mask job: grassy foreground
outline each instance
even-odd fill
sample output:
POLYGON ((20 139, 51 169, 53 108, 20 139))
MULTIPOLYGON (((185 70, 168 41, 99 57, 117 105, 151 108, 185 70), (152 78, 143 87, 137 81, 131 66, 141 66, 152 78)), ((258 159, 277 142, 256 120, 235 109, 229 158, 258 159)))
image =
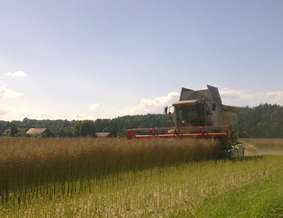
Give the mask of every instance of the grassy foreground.
POLYGON ((262 217, 283 216, 282 207, 283 192, 279 189, 282 183, 283 160, 282 156, 253 157, 240 161, 229 161, 219 160, 203 161, 213 156, 213 142, 175 141, 118 141, 118 139, 97 141, 94 143, 93 139, 66 139, 62 141, 58 139, 27 139, 32 141, 1 141, 0 146, 1 153, 6 149, 6 157, 5 161, 1 158, 1 173, 2 185, 0 211, 0 217, 262 217), (192 161, 189 151, 202 161, 192 161), (115 149, 108 153, 101 148, 101 144, 109 149, 115 149), (16 146, 7 153, 7 145, 16 146), (201 157, 198 153, 201 149, 205 155, 201 157), (9 167, 10 171, 3 167, 4 162, 9 167), (130 147, 139 150, 135 153, 130 147), (120 143, 125 147, 119 147, 120 143), (94 151, 89 147, 95 147, 94 151), (104 159, 109 161, 104 163, 104 159), (51 146, 45 151, 46 147, 51 146), (25 153, 26 149, 30 152, 25 153), (18 153, 14 155, 13 151, 18 153), (8 179, 12 184, 8 183, 8 179))
POLYGON ((253 185, 248 184, 237 190, 234 190, 229 193, 222 194, 216 199, 212 199, 210 198, 206 199, 205 203, 197 212, 197 217, 283 217, 283 191, 282 187, 283 175, 281 174, 279 175, 273 175, 266 179, 257 181, 253 185))

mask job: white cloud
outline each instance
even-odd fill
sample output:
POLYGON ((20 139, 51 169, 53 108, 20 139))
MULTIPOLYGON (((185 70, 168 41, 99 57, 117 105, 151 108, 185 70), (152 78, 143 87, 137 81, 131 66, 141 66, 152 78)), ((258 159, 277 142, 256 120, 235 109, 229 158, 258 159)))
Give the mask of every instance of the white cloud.
POLYGON ((77 112, 76 111, 75 116, 78 120, 79 119, 85 118, 85 115, 77 112))
POLYGON ((223 99, 227 98, 225 99, 239 99, 241 94, 241 91, 231 90, 233 89, 224 88, 223 90, 219 90, 221 98, 223 99))
POLYGON ((268 92, 263 95, 267 97, 270 98, 269 101, 269 103, 283 105, 283 91, 277 91, 273 92, 268 92))
POLYGON ((33 108, 24 107, 19 110, 19 114, 22 116, 27 117, 37 118, 46 117, 53 115, 53 112, 45 110, 39 111, 32 109, 33 108))
POLYGON ((223 102, 230 104, 236 101, 239 103, 244 101, 245 100, 251 104, 255 105, 259 105, 261 103, 267 103, 283 105, 283 91, 279 91, 262 93, 248 93, 245 91, 241 91, 232 89, 224 88, 224 89, 219 91, 223 102))
POLYGON ((7 114, 8 114, 11 109, 7 106, 5 105, 0 105, 0 116, 7 114))
POLYGON ((24 116, 29 116, 33 114, 34 114, 34 110, 30 108, 26 107, 22 108, 19 110, 19 112, 20 114, 24 116))
POLYGON ((46 117, 49 117, 53 115, 53 112, 46 110, 34 110, 33 108, 25 107, 19 109, 5 105, 0 105, 0 115, 1 119, 8 120, 13 120, 22 119, 23 117, 27 117, 35 119, 42 119, 46 117))
POLYGON ((18 93, 7 88, 3 86, 0 86, 0 99, 6 100, 4 99, 9 98, 15 98, 23 95, 20 93, 18 93))
POLYGON ((253 95, 247 93, 243 91, 231 89, 225 88, 221 90, 219 90, 221 98, 224 99, 230 99, 228 100, 237 99, 248 99, 252 98, 253 95))
POLYGON ((22 71, 17 71, 13 73, 11 72, 4 73, 3 75, 6 76, 19 77, 17 78, 23 77, 27 77, 28 75, 22 71))
POLYGON ((53 115, 53 112, 45 110, 43 111, 38 111, 37 113, 41 116, 47 117, 53 115))
POLYGON ((102 109, 101 108, 100 105, 96 103, 97 104, 93 104, 89 106, 89 110, 97 111, 102 109))
POLYGON ((134 107, 129 107, 125 108, 118 112, 119 115, 127 115, 151 113, 162 113, 164 107, 172 104, 173 102, 178 101, 179 95, 179 93, 175 92, 171 92, 166 96, 158 97, 154 99, 142 99, 140 102, 140 104, 134 107))

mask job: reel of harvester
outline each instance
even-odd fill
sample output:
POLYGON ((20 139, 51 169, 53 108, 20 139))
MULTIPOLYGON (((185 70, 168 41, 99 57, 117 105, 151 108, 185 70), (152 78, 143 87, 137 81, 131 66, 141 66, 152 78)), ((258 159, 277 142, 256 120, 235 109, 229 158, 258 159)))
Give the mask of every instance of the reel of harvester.
POLYGON ((201 126, 179 127, 165 127, 143 128, 137 128, 129 129, 128 128, 126 137, 129 139, 134 138, 155 138, 153 137, 162 138, 177 138, 175 137, 181 138, 185 137, 198 138, 227 138, 228 142, 228 143, 232 143, 233 139, 232 130, 232 126, 230 125, 222 125, 220 126, 201 126), (168 133, 163 133, 166 132, 168 133))

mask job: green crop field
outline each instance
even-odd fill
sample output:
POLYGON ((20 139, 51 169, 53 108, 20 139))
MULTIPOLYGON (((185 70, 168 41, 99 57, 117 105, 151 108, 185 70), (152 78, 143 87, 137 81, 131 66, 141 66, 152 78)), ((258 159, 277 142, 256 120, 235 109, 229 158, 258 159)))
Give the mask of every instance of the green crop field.
POLYGON ((194 140, 190 139, 174 140, 137 140, 82 138, 71 139, 17 138, 0 138, 0 217, 278 217, 283 216, 283 192, 282 188, 283 170, 283 159, 281 155, 283 139, 243 139, 249 157, 239 160, 216 160, 217 150, 217 142, 210 140, 194 140), (265 152, 280 155, 261 155, 265 152))

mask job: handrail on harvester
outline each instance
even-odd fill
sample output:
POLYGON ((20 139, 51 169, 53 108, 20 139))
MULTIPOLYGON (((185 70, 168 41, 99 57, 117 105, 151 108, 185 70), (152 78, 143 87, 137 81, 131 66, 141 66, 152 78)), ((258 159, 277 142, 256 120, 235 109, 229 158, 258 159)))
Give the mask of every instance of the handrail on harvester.
POLYGON ((212 138, 227 137, 230 144, 231 142, 232 144, 233 137, 231 133, 232 133, 232 126, 230 125, 220 125, 218 126, 201 126, 179 127, 166 127, 144 128, 139 128, 129 129, 128 128, 126 137, 129 139, 134 138, 151 138, 155 137, 162 138, 188 137, 199 138, 212 138), (166 130, 172 132, 172 133, 163 134, 159 134, 157 133, 161 130, 166 130), (135 131, 143 131, 148 132, 148 134, 144 134, 138 135, 135 134, 135 131))

